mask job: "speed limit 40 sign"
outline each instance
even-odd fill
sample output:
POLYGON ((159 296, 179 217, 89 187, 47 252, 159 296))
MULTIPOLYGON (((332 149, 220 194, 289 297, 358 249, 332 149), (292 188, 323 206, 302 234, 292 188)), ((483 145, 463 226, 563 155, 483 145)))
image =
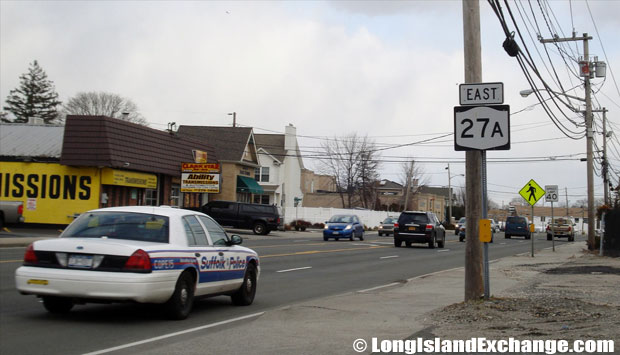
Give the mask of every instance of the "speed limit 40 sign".
POLYGON ((546 191, 545 198, 546 202, 558 202, 558 186, 556 185, 545 185, 545 193, 546 191))

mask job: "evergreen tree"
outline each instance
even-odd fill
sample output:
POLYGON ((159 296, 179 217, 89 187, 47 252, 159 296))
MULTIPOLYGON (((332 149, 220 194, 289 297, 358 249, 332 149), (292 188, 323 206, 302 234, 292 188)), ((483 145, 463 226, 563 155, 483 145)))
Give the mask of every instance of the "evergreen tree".
POLYGON ((48 80, 46 74, 39 66, 36 60, 30 66, 28 72, 20 76, 20 87, 10 91, 9 95, 6 100, 5 110, 11 112, 15 117, 14 122, 27 122, 31 118, 41 118, 48 125, 58 118, 58 114, 56 107, 61 104, 52 81, 48 80))

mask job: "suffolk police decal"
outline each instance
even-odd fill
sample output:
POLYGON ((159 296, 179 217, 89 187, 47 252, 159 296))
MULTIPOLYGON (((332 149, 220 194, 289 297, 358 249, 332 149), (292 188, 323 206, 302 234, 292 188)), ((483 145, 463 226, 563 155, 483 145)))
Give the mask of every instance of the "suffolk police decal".
POLYGON ((247 263, 246 259, 238 256, 236 257, 225 258, 224 256, 213 256, 209 258, 202 256, 200 268, 202 270, 217 270, 221 271, 234 270, 238 270, 245 269, 247 263))

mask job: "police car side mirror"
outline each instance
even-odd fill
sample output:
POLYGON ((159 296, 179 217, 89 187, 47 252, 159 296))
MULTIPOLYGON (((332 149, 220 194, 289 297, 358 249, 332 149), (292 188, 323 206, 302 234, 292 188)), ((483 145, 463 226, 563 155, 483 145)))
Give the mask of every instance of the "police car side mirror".
POLYGON ((232 235, 229 240, 229 245, 241 245, 243 241, 242 237, 238 235, 232 235))

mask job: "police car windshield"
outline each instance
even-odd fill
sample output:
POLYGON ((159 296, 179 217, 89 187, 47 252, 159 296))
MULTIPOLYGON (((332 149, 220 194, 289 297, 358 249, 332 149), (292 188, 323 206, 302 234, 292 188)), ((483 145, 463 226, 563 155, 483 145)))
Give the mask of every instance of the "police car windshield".
POLYGON ((63 234, 63 238, 105 238, 155 242, 164 243, 168 243, 169 237, 169 218, 165 216, 148 214, 125 212, 91 212, 83 214, 68 227, 63 234))

